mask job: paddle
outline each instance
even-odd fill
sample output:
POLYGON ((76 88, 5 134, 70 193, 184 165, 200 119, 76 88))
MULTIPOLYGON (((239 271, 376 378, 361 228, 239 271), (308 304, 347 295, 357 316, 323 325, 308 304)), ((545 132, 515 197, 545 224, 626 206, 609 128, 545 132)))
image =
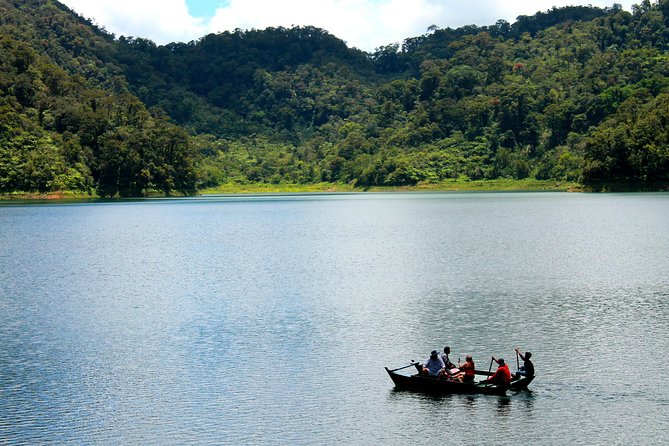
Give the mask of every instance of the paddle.
POLYGON ((412 362, 408 365, 391 370, 389 371, 391 372, 395 372, 399 370, 405 369, 416 365, 417 364, 419 363, 415 362, 412 359, 412 362))
POLYGON ((518 349, 515 350, 517 362, 517 370, 520 370, 519 359, 519 354, 518 349))
MULTIPOLYGON (((491 373, 493 361, 495 360, 494 356, 492 357, 491 358, 491 363, 490 361, 489 371, 488 373, 490 374, 491 373)), ((490 382, 486 380, 486 382, 485 386, 487 387, 490 383, 490 382)))

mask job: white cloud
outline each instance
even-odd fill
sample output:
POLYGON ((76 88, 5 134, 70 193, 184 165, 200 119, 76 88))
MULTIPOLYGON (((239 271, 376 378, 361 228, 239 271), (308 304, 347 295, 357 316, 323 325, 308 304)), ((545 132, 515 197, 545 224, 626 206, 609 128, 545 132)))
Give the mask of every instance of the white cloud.
POLYGON ((189 41, 200 37, 207 33, 207 28, 204 20, 192 17, 189 13, 185 0, 60 0, 66 5, 83 16, 92 20, 99 26, 104 27, 107 31, 118 35, 149 38, 155 42, 161 44, 177 41, 189 41))
POLYGON ((210 24, 210 29, 216 31, 253 28, 262 29, 271 26, 305 26, 310 25, 325 29, 353 46, 368 50, 417 34, 423 34, 442 9, 435 0, 327 0, 316 2, 312 0, 285 0, 281 2, 268 2, 264 0, 232 0, 227 7, 218 9, 210 24))
MULTIPOLYGON (((558 6, 578 4, 606 7, 612 5, 615 0, 590 0, 584 1, 556 0, 512 1, 484 0, 466 2, 451 0, 230 0, 225 7, 219 7, 210 22, 189 15, 185 0, 61 0, 67 5, 118 36, 122 35, 148 38, 160 44, 176 41, 191 41, 208 33, 237 29, 262 29, 272 26, 314 26, 325 29, 353 46, 369 51, 381 46, 424 34, 430 25, 441 27, 457 27, 470 24, 483 25, 493 24, 500 18, 513 23, 518 15, 529 15, 558 6)), ((616 1, 629 10, 634 1, 616 1)))

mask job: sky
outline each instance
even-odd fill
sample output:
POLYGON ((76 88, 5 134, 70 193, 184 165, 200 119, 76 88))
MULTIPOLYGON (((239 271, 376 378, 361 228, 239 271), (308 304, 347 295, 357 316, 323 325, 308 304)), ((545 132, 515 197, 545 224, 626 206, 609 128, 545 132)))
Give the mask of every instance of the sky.
POLYGON ((501 18, 511 23, 520 15, 532 15, 538 11, 545 11, 554 6, 583 5, 609 7, 618 2, 626 11, 641 1, 603 0, 504 0, 475 0, 467 1, 441 0, 59 0, 76 12, 117 36, 148 38, 158 44, 192 41, 211 33, 241 29, 263 29, 269 27, 315 26, 326 30, 346 42, 348 46, 371 52, 381 46, 402 42, 405 38, 423 35, 432 24, 440 28, 455 28, 466 25, 491 25, 501 18))

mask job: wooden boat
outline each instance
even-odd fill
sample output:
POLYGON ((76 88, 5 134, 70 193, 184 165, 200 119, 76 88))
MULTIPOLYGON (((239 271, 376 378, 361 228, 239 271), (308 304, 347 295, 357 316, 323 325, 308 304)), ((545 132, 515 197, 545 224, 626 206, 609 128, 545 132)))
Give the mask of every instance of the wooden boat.
MULTIPOLYGON (((453 381, 446 379, 426 376, 418 374, 408 375, 398 373, 398 371, 407 367, 401 367, 397 369, 391 370, 386 367, 385 369, 395 385, 395 388, 401 390, 409 390, 430 393, 455 394, 468 394, 505 395, 507 390, 525 390, 534 377, 522 377, 511 382, 509 386, 504 386, 489 384, 482 381, 476 382, 465 382, 453 381)), ((476 375, 490 376, 493 373, 486 371, 476 370, 476 375)))
POLYGON ((509 389, 512 390, 518 391, 523 390, 528 390, 528 385, 534 380, 535 376, 526 377, 524 376, 520 378, 513 380, 510 384, 509 389))

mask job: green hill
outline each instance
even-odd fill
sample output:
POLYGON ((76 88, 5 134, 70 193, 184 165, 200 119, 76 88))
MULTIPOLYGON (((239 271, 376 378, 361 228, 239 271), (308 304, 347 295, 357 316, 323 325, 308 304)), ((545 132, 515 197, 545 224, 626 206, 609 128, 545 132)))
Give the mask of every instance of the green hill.
POLYGON ((170 121, 161 109, 150 110, 135 96, 131 94, 122 68, 113 58, 118 43, 109 35, 74 14, 58 2, 33 0, 0 0, 0 192, 69 190, 87 192, 95 190, 102 196, 138 196, 156 192, 164 194, 190 194, 196 192, 195 159, 188 134, 170 121))
POLYGON ((459 180, 531 179, 581 183, 592 189, 655 190, 669 187, 669 27, 669 0, 640 3, 629 13, 619 8, 567 7, 519 17, 513 25, 502 20, 491 26, 436 29, 398 45, 387 45, 370 54, 353 49, 326 31, 313 27, 279 28, 211 34, 193 42, 159 46, 144 38, 115 38, 53 0, 0 1, 0 192, 71 190, 95 191, 101 195, 195 194, 196 189, 224 184, 343 183, 356 187, 401 186, 459 180))

